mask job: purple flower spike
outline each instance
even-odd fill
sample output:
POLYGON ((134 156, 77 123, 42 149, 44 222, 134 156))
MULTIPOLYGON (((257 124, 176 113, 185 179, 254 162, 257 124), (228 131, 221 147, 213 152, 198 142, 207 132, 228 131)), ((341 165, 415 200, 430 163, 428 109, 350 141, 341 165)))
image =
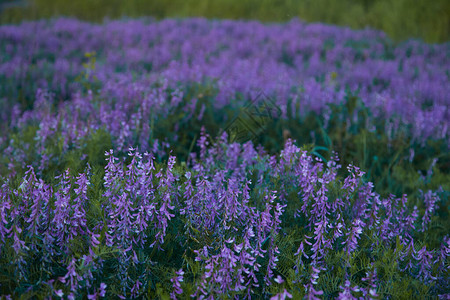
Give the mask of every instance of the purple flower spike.
POLYGON ((306 299, 311 300, 319 300, 321 299, 317 297, 315 297, 323 294, 323 291, 316 291, 314 287, 314 285, 317 285, 319 277, 319 274, 321 270, 312 266, 312 272, 310 281, 308 284, 304 286, 306 290, 306 299))
POLYGON ((347 240, 342 243, 342 244, 346 245, 345 248, 347 253, 349 254, 354 251, 357 247, 357 241, 360 237, 363 231, 363 227, 366 225, 359 219, 357 219, 353 221, 351 231, 347 233, 347 240))
POLYGON ((175 272, 177 276, 176 276, 171 279, 171 281, 173 284, 173 290, 171 294, 170 295, 171 299, 176 299, 176 295, 179 295, 183 293, 183 291, 181 287, 181 282, 183 282, 183 277, 184 273, 182 269, 179 270, 175 272))
POLYGON ((424 215, 422 219, 422 232, 426 230, 427 226, 430 221, 431 218, 430 218, 434 211, 438 209, 439 208, 436 203, 440 200, 438 195, 430 190, 426 193, 424 195, 422 191, 421 191, 424 198, 425 206, 425 211, 424 215))

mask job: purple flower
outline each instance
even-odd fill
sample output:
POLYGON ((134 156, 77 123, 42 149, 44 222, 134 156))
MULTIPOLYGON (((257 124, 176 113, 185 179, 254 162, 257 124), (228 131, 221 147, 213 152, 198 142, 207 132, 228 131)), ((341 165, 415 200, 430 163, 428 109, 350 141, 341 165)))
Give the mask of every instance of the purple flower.
POLYGON ((377 280, 378 282, 376 268, 372 268, 374 269, 367 272, 366 271, 366 276, 361 279, 362 281, 367 282, 367 287, 365 288, 361 288, 361 292, 362 292, 364 297, 366 297, 370 299, 374 299, 380 296, 376 293, 377 287, 377 280))
POLYGON ((347 239, 341 244, 345 245, 346 252, 349 254, 355 250, 356 250, 357 246, 357 241, 360 237, 363 231, 363 229, 362 229, 365 225, 366 224, 359 219, 357 219, 353 221, 351 229, 346 235, 347 235, 347 239))
POLYGON ((306 285, 304 285, 304 286, 306 290, 306 298, 312 300, 321 299, 317 297, 315 297, 323 294, 323 291, 316 291, 314 287, 314 285, 317 285, 319 277, 319 274, 321 270, 320 268, 315 268, 313 265, 312 267, 312 272, 310 282, 306 285))
POLYGON ((436 277, 432 276, 431 272, 432 267, 431 265, 433 256, 430 252, 426 250, 426 246, 425 245, 422 249, 417 252, 413 251, 412 254, 413 258, 419 261, 419 272, 418 276, 422 278, 423 278, 423 280, 427 282, 432 280, 436 280, 436 277))
POLYGON ((351 287, 351 284, 349 280, 346 280, 344 288, 343 286, 339 286, 342 291, 339 293, 338 298, 338 299, 343 300, 347 300, 358 299, 357 297, 353 296, 352 292, 359 292, 360 290, 358 286, 351 287))
MULTIPOLYGON (((7 226, 9 222, 8 212, 7 211, 11 209, 11 204, 9 200, 3 192, 3 190, 0 190, 0 197, 5 200, 3 200, 0 204, 0 239, 1 245, 5 245, 5 240, 7 235, 10 231, 11 230, 7 228, 7 226)), ((1 246, 0 249, 2 248, 1 246)))
POLYGON ((136 281, 133 285, 131 289, 131 297, 134 298, 138 297, 140 294, 140 289, 142 285, 142 283, 138 280, 136 280, 136 281))
POLYGON ((285 300, 287 298, 292 298, 292 295, 285 289, 284 288, 283 292, 280 293, 270 298, 270 300, 285 300))
POLYGON ((67 268, 67 272, 68 271, 64 277, 60 277, 59 280, 60 282, 64 283, 70 287, 71 292, 76 292, 78 288, 78 284, 82 279, 82 277, 77 273, 76 268, 76 259, 72 258, 67 268))
POLYGON ((328 231, 327 230, 328 221, 329 220, 325 219, 323 221, 315 223, 314 234, 314 238, 315 242, 312 246, 313 255, 312 253, 311 258, 315 261, 321 260, 326 254, 326 249, 331 249, 331 240, 328 239, 327 235, 328 231))
MULTIPOLYGON (((57 296, 59 297, 63 297, 64 294, 62 290, 60 289, 58 290, 56 290, 54 291, 57 296)), ((88 295, 88 298, 89 299, 92 299, 90 298, 89 297, 88 295)))
POLYGON ((438 209, 438 207, 436 203, 440 200, 437 194, 432 192, 430 189, 427 193, 423 194, 422 190, 421 192, 424 198, 425 206, 425 211, 424 215, 422 219, 422 232, 425 231, 427 226, 430 221, 430 217, 433 213, 434 211, 438 209))
POLYGON ((19 236, 22 232, 22 229, 16 225, 14 225, 14 229, 11 228, 10 233, 10 239, 13 235, 14 242, 13 243, 13 248, 16 254, 17 253, 19 255, 25 250, 29 250, 29 248, 25 245, 25 241, 21 240, 19 236))
POLYGON ((74 227, 71 226, 72 217, 71 214, 72 209, 71 202, 71 196, 70 194, 72 189, 71 178, 68 169, 61 175, 56 177, 60 179, 59 188, 55 193, 55 206, 54 217, 52 221, 53 232, 55 236, 59 246, 66 250, 69 243, 73 238, 77 234, 74 227))
POLYGON ((176 276, 170 279, 173 284, 173 290, 171 294, 170 295, 171 299, 176 299, 176 295, 179 295, 183 293, 183 291, 181 287, 181 282, 183 282, 183 277, 184 273, 182 269, 176 271, 176 276))
POLYGON ((106 293, 106 289, 107 285, 106 284, 102 282, 100 285, 99 290, 95 290, 94 294, 91 294, 87 296, 89 300, 94 300, 98 299, 102 297, 105 297, 106 293))

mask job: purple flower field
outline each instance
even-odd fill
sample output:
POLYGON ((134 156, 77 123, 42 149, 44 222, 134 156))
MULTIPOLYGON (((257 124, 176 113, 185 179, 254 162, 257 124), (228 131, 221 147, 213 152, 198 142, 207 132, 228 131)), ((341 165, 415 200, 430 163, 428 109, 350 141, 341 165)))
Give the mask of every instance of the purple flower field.
POLYGON ((205 19, 108 21, 100 25, 65 18, 0 26, 0 299, 98 299, 103 298, 194 299, 377 299, 450 298, 449 168, 450 126, 450 43, 429 45, 414 39, 396 45, 382 32, 292 21, 282 24, 264 24, 254 21, 210 21, 205 19), (296 146, 295 139, 285 138, 278 154, 250 141, 239 143, 230 140, 230 133, 223 130, 215 136, 204 127, 222 129, 232 120, 229 111, 238 111, 262 93, 272 100, 281 113, 274 122, 290 122, 301 128, 311 114, 320 117, 322 132, 333 132, 337 119, 348 133, 367 110, 362 128, 380 140, 379 149, 364 150, 376 166, 376 159, 405 139, 409 144, 386 162, 388 189, 382 191, 372 179, 376 171, 361 169, 362 162, 355 158, 342 164, 340 154, 331 150, 329 158, 316 155, 308 145, 296 146), (397 160, 420 166, 403 177, 416 188, 411 196, 400 193, 394 183, 397 160), (337 114, 333 107, 345 107, 354 100, 358 107, 337 114), (431 158, 431 167, 419 165, 431 158))
MULTIPOLYGON (((57 93, 57 98, 74 98, 66 110, 73 111, 73 105, 83 108, 82 116, 74 115, 63 125, 64 129, 78 126, 80 131, 106 125, 113 134, 124 138, 123 143, 128 144, 126 131, 133 131, 139 122, 149 118, 150 106, 155 114, 163 114, 179 104, 183 92, 175 90, 171 95, 164 94, 165 87, 175 88, 193 82, 197 83, 212 82, 218 91, 214 105, 218 108, 230 103, 238 93, 251 96, 262 90, 269 95, 273 95, 285 115, 288 98, 297 114, 304 114, 309 111, 326 114, 327 103, 341 104, 346 93, 351 92, 360 96, 365 105, 373 109, 374 115, 392 123, 392 130, 410 130, 415 139, 423 141, 430 137, 448 139, 450 114, 448 108, 450 89, 450 44, 428 45, 412 40, 394 47, 382 32, 368 30, 358 31, 328 25, 303 23, 295 20, 283 25, 276 24, 266 25, 257 22, 209 21, 203 19, 167 20, 158 22, 130 21, 113 21, 100 26, 69 19, 57 20, 25 23, 19 26, 1 26, 0 33, 2 44, 0 73, 3 83, 3 93, 18 94, 17 83, 22 83, 22 92, 34 99, 39 88, 57 93), (73 80, 84 70, 85 53, 94 52, 98 58, 94 68, 89 68, 86 75, 97 78, 101 83, 101 97, 109 102, 95 107, 89 97, 76 95, 81 85, 73 80), (153 88, 156 83, 160 85, 159 89, 153 88)), ((18 109, 7 98, 3 99, 2 120, 6 121, 19 114, 18 109)), ((57 116, 66 118, 62 112, 57 116)), ((232 102, 237 107, 242 103, 232 102)), ((27 114, 28 119, 36 114, 27 114)))

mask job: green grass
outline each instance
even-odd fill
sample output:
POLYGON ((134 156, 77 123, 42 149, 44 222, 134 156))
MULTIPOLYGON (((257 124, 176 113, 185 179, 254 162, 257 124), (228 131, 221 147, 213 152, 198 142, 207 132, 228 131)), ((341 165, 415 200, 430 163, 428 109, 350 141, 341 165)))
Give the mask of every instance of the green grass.
POLYGON ((263 21, 286 21, 296 17, 309 22, 321 22, 347 26, 354 28, 363 28, 367 26, 385 31, 392 38, 398 41, 413 37, 420 38, 431 43, 448 41, 450 36, 450 0, 344 0, 204 0, 200 1, 192 0, 135 0, 131 1, 115 0, 27 0, 31 5, 5 8, 0 17, 0 23, 18 22, 27 19, 48 18, 61 15, 71 16, 90 21, 102 21, 105 17, 110 18, 152 16, 157 18, 176 17, 191 17, 198 16, 210 18, 245 19, 255 19, 263 21))

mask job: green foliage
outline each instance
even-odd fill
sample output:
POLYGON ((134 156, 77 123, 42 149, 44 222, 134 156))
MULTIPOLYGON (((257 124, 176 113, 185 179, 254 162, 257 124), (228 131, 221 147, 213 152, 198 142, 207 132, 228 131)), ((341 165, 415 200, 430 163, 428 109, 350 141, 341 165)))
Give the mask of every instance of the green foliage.
POLYGON ((153 16, 158 18, 203 16, 209 18, 250 19, 256 19, 264 21, 285 21, 297 17, 310 22, 322 22, 348 26, 354 28, 363 28, 368 26, 382 30, 396 40, 400 40, 412 37, 421 38, 428 42, 444 42, 449 40, 450 34, 450 2, 445 0, 430 1, 426 0, 343 0, 339 1, 327 0, 220 0, 206 0, 202 1, 188 0, 136 0, 132 1, 110 0, 80 0, 76 1, 60 0, 29 0, 29 5, 6 8, 1 15, 1 23, 17 22, 26 19, 33 19, 48 18, 61 15, 70 16, 92 21, 101 21, 105 18, 153 16))
MULTIPOLYGON (((41 168, 40 174, 45 181, 52 182, 55 176, 62 174, 64 170, 69 169, 72 175, 76 175, 85 170, 87 164, 93 168, 94 172, 102 172, 105 165, 104 155, 105 151, 112 149, 112 143, 111 136, 104 129, 99 129, 82 139, 79 147, 75 147, 71 145, 65 149, 63 149, 61 133, 57 133, 45 142, 45 153, 50 158, 46 165, 41 168)), ((37 126, 29 125, 20 132, 12 134, 13 145, 16 150, 11 154, 25 157, 24 166, 29 165, 34 165, 37 169, 40 166, 35 163, 41 161, 42 157, 36 150, 36 142, 34 138, 38 129, 37 126)), ((5 175, 9 173, 8 164, 11 160, 8 156, 0 156, 0 170, 3 170, 5 175)), ((21 178, 26 170, 15 163, 15 170, 17 171, 16 178, 21 178)))

